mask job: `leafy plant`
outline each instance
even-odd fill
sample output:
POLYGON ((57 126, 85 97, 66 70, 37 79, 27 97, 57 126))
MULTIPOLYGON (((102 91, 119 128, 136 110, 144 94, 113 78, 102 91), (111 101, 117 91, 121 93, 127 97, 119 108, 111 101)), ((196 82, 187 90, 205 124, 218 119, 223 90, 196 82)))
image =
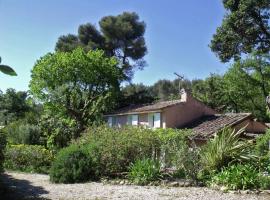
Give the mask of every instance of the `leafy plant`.
POLYGON ((177 156, 177 152, 180 152, 185 143, 185 135, 187 135, 189 131, 184 130, 164 129, 158 129, 154 130, 141 127, 132 127, 128 126, 119 128, 111 128, 105 125, 103 126, 91 126, 88 130, 77 142, 81 144, 87 144, 95 146, 95 150, 91 154, 101 163, 99 163, 102 174, 108 176, 114 176, 120 173, 128 171, 128 167, 137 160, 145 158, 158 160, 167 166, 171 166, 176 162, 177 156))
POLYGON ((99 127, 92 126, 83 136, 78 142, 84 144, 95 146, 95 151, 91 152, 92 156, 97 160, 101 160, 99 163, 102 175, 109 176, 115 176, 115 175, 123 172, 127 172, 130 164, 134 162, 138 159, 142 159, 143 157, 152 158, 153 154, 155 154, 156 147, 160 146, 159 145, 159 141, 157 136, 152 130, 148 129, 131 127, 113 128, 108 127, 106 125, 102 126, 97 126, 99 127))
POLYGON ((241 189, 245 190, 246 189, 256 189, 262 186, 265 187, 263 188, 268 187, 269 182, 269 178, 262 178, 262 177, 254 166, 248 164, 242 165, 243 164, 239 164, 235 165, 232 165, 227 168, 223 168, 222 171, 212 177, 210 184, 211 185, 221 185, 234 190, 241 189))
POLYGON ((84 146, 75 145, 71 145, 71 146, 65 148, 61 150, 60 151, 57 155, 54 161, 50 170, 50 179, 52 182, 59 183, 69 183, 84 182, 90 180, 96 180, 98 177, 97 168, 93 160, 89 151, 89 149, 84 146))
POLYGON ((5 65, 1 65, 1 62, 2 60, 0 56, 0 71, 5 74, 12 76, 17 76, 16 72, 9 66, 5 65))
POLYGON ((202 149, 201 154, 201 158, 202 164, 205 169, 212 170, 219 170, 223 167, 228 166, 228 164, 236 161, 241 162, 249 160, 255 157, 251 152, 252 143, 246 140, 242 141, 239 137, 243 130, 243 129, 236 131, 229 128, 225 128, 218 132, 216 136, 207 143, 202 149))
POLYGON ((41 131, 39 126, 29 124, 23 120, 20 120, 13 122, 8 125, 4 128, 4 130, 7 136, 8 142, 12 144, 21 144, 38 145, 42 143, 41 135, 41 131))
POLYGON ((259 175, 259 185, 260 189, 267 190, 269 190, 270 188, 270 177, 268 176, 259 175))
POLYGON ((53 156, 51 152, 43 147, 44 146, 32 145, 9 145, 11 146, 7 146, 5 154, 5 160, 4 165, 5 169, 14 170, 24 171, 27 172, 48 173, 50 167, 53 160, 53 156))
POLYGON ((160 163, 157 161, 147 158, 146 159, 138 160, 133 164, 130 166, 130 170, 128 176, 129 179, 135 183, 140 185, 144 185, 149 183, 149 182, 157 180, 160 178, 161 178, 160 163))
POLYGON ((261 136, 256 139, 256 143, 255 147, 256 153, 257 155, 262 156, 267 155, 269 153, 269 149, 270 135, 270 130, 267 130, 267 132, 261 136))
POLYGON ((69 52, 56 52, 52 54, 48 54, 37 61, 31 73, 30 90, 34 97, 41 102, 43 102, 44 108, 49 111, 50 118, 61 118, 70 121, 74 121, 76 129, 74 130, 73 139, 78 138, 82 132, 90 125, 97 121, 101 121, 103 113, 111 109, 114 104, 116 95, 119 90, 120 80, 124 77, 121 71, 118 67, 118 61, 113 57, 107 57, 104 52, 99 50, 86 52, 83 49, 79 48, 69 52))

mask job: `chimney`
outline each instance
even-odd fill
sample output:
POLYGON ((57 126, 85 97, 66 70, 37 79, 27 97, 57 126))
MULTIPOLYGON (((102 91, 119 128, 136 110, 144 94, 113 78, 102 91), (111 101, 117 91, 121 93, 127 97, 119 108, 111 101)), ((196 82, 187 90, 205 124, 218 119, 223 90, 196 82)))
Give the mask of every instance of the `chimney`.
POLYGON ((183 87, 180 91, 180 98, 181 102, 187 102, 188 96, 188 95, 185 89, 183 87))

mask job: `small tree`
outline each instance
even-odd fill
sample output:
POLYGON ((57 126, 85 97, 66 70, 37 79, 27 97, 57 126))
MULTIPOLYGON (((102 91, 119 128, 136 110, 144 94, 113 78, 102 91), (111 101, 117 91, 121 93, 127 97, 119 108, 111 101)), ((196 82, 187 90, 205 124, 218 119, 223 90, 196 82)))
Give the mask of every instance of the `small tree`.
MULTIPOLYGON (((32 71, 30 86, 31 93, 38 99, 44 103, 45 110, 49 111, 50 116, 57 116, 70 123, 75 124, 77 130, 74 136, 75 137, 90 124, 100 119, 102 113, 110 109, 114 104, 115 96, 119 89, 119 84, 123 76, 118 67, 118 61, 114 58, 109 58, 104 55, 103 51, 91 51, 87 53, 79 47, 71 52, 61 52, 51 53, 46 55, 37 61, 32 71)), ((57 129, 60 127, 54 127, 57 129)))

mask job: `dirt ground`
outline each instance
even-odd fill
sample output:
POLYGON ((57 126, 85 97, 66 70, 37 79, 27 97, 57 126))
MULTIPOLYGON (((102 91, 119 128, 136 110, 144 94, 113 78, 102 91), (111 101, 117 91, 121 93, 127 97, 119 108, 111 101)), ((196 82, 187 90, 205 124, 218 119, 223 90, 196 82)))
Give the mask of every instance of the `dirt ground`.
POLYGON ((11 172, 7 172, 1 176, 2 182, 6 188, 5 194, 0 197, 1 200, 8 199, 41 199, 48 200, 46 199, 57 200, 55 199, 64 200, 79 199, 83 200, 90 199, 116 199, 120 200, 133 199, 145 199, 149 200, 156 199, 175 200, 173 199, 188 200, 249 200, 247 199, 256 200, 270 200, 270 195, 262 194, 258 195, 250 194, 242 194, 224 193, 206 188, 192 187, 172 187, 170 188, 166 187, 148 186, 114 185, 105 184, 97 182, 92 182, 81 184, 53 184, 49 182, 49 178, 47 175, 11 172))

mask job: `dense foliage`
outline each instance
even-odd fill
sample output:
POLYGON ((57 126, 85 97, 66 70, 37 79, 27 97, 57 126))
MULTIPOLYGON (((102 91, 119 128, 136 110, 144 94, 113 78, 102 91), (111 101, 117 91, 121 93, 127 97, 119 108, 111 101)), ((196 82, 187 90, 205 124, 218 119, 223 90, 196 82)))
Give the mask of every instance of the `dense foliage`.
POLYGON ((139 20, 139 16, 133 12, 125 12, 116 16, 106 16, 102 18, 99 22, 100 30, 96 28, 93 24, 88 23, 79 26, 78 31, 78 35, 74 35, 70 34, 59 37, 59 38, 56 44, 56 51, 62 51, 66 52, 74 50, 78 47, 82 47, 86 51, 100 49, 104 51, 106 55, 110 57, 114 56, 118 59, 120 67, 122 71, 125 75, 127 79, 131 79, 135 68, 143 69, 145 62, 143 58, 147 51, 144 36, 146 26, 144 22, 139 20))
POLYGON ((262 135, 256 139, 256 154, 260 156, 263 156, 268 154, 270 145, 270 130, 267 130, 266 134, 262 135))
POLYGON ((53 156, 51 152, 43 147, 44 146, 32 145, 10 145, 6 147, 5 156, 5 161, 4 165, 5 169, 14 170, 18 170, 27 172, 48 173, 50 167, 53 160, 53 156))
POLYGON ((143 185, 144 185, 152 181, 155 181, 161 178, 161 166, 159 162, 151 159, 141 159, 143 160, 138 160, 133 164, 131 164, 130 169, 128 176, 129 179, 136 184, 143 185))
POLYGON ((82 182, 92 180, 96 180, 98 177, 98 168, 95 163, 95 162, 91 157, 91 150, 90 148, 86 148, 86 146, 82 147, 77 145, 69 145, 71 146, 61 149, 57 155, 50 171, 50 179, 52 182, 59 183, 69 183, 82 182))
POLYGON ((92 156, 97 160, 99 160, 101 174, 111 176, 117 175, 119 173, 128 171, 128 167, 137 160, 144 159, 142 158, 160 159, 166 165, 170 165, 177 162, 180 157, 179 155, 186 150, 186 141, 190 131, 169 129, 159 129, 155 130, 138 127, 140 128, 133 127, 111 128, 104 126, 95 127, 89 128, 88 132, 84 134, 79 143, 93 146, 95 150, 92 152, 92 156))
POLYGON ((270 47, 270 28, 269 24, 270 4, 269 0, 223 0, 224 7, 227 11, 222 22, 221 26, 217 28, 216 32, 214 35, 210 46, 213 52, 215 52, 219 57, 221 61, 225 62, 229 61, 233 58, 236 60, 240 58, 243 54, 251 53, 255 50, 258 50, 264 53, 269 53, 270 47))
POLYGON ((39 126, 38 125, 34 125, 27 123, 26 124, 24 120, 19 120, 9 124, 7 127, 5 127, 3 131, 6 133, 8 142, 12 144, 27 144, 31 145, 42 144, 44 143, 42 139, 42 134, 39 126))
POLYGON ((18 91, 18 92, 13 89, 7 89, 5 93, 0 92, 0 125, 6 125, 9 123, 24 117, 26 112, 29 112, 31 108, 27 101, 27 92, 18 91))
POLYGON ((223 167, 225 167, 235 162, 249 161, 255 156, 251 154, 252 145, 251 141, 241 141, 240 136, 243 131, 241 128, 239 131, 232 130, 228 128, 224 128, 224 129, 217 133, 217 135, 212 139, 204 146, 202 151, 201 156, 202 163, 205 169, 212 170, 219 170, 223 167))
MULTIPOLYGON (((57 120, 70 126, 72 130, 72 138, 78 137, 83 130, 89 125, 95 122, 96 123, 101 120, 102 113, 109 110, 114 105, 115 97, 119 88, 119 80, 123 77, 121 72, 117 66, 117 60, 114 58, 107 58, 102 51, 90 51, 87 53, 79 48, 71 52, 59 52, 52 54, 48 54, 39 60, 37 62, 32 71, 30 86, 30 89, 34 97, 38 99, 44 103, 44 108, 48 116, 57 124, 57 120)), ((63 130, 58 130, 63 126, 57 126, 53 123, 49 125, 47 130, 49 140, 57 133, 66 132, 63 130)))
POLYGON ((223 168, 222 171, 212 177, 210 184, 215 185, 220 185, 224 186, 228 189, 235 190, 239 189, 243 190, 248 189, 269 189, 270 187, 270 177, 266 176, 264 176, 257 171, 256 167, 253 166, 249 164, 241 165, 242 164, 238 164, 236 165, 232 165, 227 168, 223 168))
POLYGON ((3 169, 4 159, 4 153, 6 145, 6 137, 4 133, 3 133, 1 129, 0 130, 0 171, 1 173, 3 169))

